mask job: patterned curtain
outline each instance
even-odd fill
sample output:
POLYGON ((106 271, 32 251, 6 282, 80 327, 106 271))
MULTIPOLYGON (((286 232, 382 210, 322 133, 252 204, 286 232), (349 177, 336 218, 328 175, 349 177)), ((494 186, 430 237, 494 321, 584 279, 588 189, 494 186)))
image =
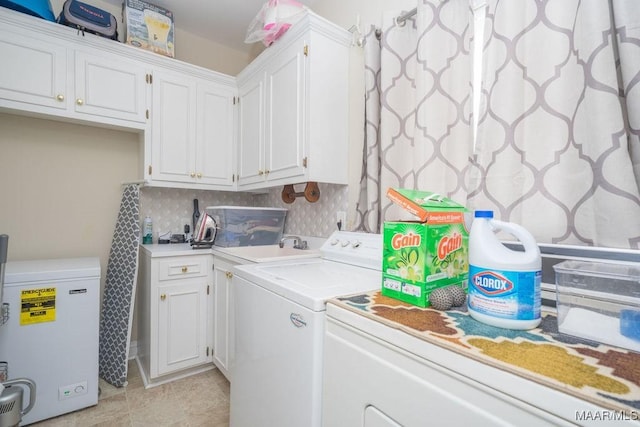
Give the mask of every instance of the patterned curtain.
POLYGON ((360 223, 357 229, 379 233, 384 219, 409 219, 408 214, 390 202, 385 195, 388 188, 417 188, 438 192, 456 200, 464 201, 466 197, 464 179, 472 149, 470 131, 471 104, 470 19, 468 0, 424 0, 418 4, 416 15, 402 24, 395 23, 403 11, 388 11, 383 16, 383 24, 380 41, 376 40, 373 30, 365 37, 366 119, 363 172, 360 199, 357 208, 360 223))
POLYGON ((368 35, 365 56, 367 78, 366 139, 360 202, 357 206, 361 230, 378 232, 383 221, 408 218, 385 198, 388 187, 414 188, 439 192, 473 209, 494 209, 497 218, 525 226, 540 243, 568 244, 637 249, 640 245, 640 11, 637 0, 578 1, 574 0, 487 0, 480 10, 473 7, 475 0, 419 0, 416 16, 400 27, 394 21, 403 11, 384 13, 380 46, 368 35), (478 126, 474 136, 470 121, 473 116, 472 92, 481 95, 474 100, 479 105, 478 126), (471 88, 473 64, 479 64, 481 85, 471 88), (474 29, 482 49, 475 57, 470 52, 474 29), (474 16, 486 16, 478 26, 474 28, 474 16))
POLYGON ((585 1, 547 0, 506 1, 489 0, 487 4, 484 37, 481 114, 476 145, 476 155, 469 182, 470 193, 467 205, 471 208, 493 209, 499 219, 521 224, 534 234, 539 242, 626 248, 638 248, 640 241, 640 199, 638 185, 640 181, 640 9, 636 0, 585 1))
POLYGON ((359 200, 356 206, 356 230, 372 233, 379 233, 381 229, 380 200, 381 196, 380 189, 380 114, 381 110, 380 99, 380 60, 381 54, 379 38, 381 33, 372 25, 364 38, 365 74, 365 139, 363 147, 363 164, 360 182, 360 191, 359 200))

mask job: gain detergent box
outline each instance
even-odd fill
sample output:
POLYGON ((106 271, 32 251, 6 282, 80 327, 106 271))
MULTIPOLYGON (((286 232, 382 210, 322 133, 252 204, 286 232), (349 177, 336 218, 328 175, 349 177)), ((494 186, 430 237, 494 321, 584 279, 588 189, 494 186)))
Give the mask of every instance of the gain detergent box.
POLYGON ((417 221, 385 221, 383 231, 383 263, 382 294, 421 307, 429 307, 429 294, 436 288, 457 284, 466 290, 468 277, 468 230, 465 224, 465 207, 445 197, 432 192, 403 189, 390 189, 386 192, 388 198, 417 217, 417 221))

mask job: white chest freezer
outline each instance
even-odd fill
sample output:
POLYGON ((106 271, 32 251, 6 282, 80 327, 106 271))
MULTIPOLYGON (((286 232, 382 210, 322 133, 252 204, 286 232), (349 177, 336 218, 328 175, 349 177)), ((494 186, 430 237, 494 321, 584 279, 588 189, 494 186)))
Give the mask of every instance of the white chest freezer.
MULTIPOLYGON (((100 295, 100 266, 98 258, 77 258, 71 259, 20 261, 6 262, 3 302, 9 304, 9 319, 0 329, 0 361, 8 362, 8 379, 27 377, 36 383, 36 402, 34 407, 23 419, 23 425, 98 404, 98 370, 100 295)), ((29 401, 28 390, 25 394, 25 401, 29 401)))

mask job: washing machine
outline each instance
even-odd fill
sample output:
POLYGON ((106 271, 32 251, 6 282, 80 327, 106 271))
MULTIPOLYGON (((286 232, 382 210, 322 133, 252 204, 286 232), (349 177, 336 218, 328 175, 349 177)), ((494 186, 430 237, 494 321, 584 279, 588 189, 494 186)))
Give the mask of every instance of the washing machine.
POLYGON ((233 337, 234 357, 231 363, 231 377, 230 426, 237 427, 273 426, 286 427, 319 427, 322 423, 322 357, 323 351, 326 301, 333 297, 375 289, 381 286, 382 235, 339 231, 333 233, 320 249, 321 257, 303 260, 236 266, 231 287, 234 329, 233 337))

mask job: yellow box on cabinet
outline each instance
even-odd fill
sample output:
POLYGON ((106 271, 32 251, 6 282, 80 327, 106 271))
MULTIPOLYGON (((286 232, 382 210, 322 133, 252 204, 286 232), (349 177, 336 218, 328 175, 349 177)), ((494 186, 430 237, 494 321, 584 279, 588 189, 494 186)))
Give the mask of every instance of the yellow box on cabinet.
POLYGON ((174 56, 174 18, 172 12, 160 7, 141 0, 126 0, 123 4, 123 21, 125 22, 126 30, 125 43, 148 50, 173 58, 174 56))

